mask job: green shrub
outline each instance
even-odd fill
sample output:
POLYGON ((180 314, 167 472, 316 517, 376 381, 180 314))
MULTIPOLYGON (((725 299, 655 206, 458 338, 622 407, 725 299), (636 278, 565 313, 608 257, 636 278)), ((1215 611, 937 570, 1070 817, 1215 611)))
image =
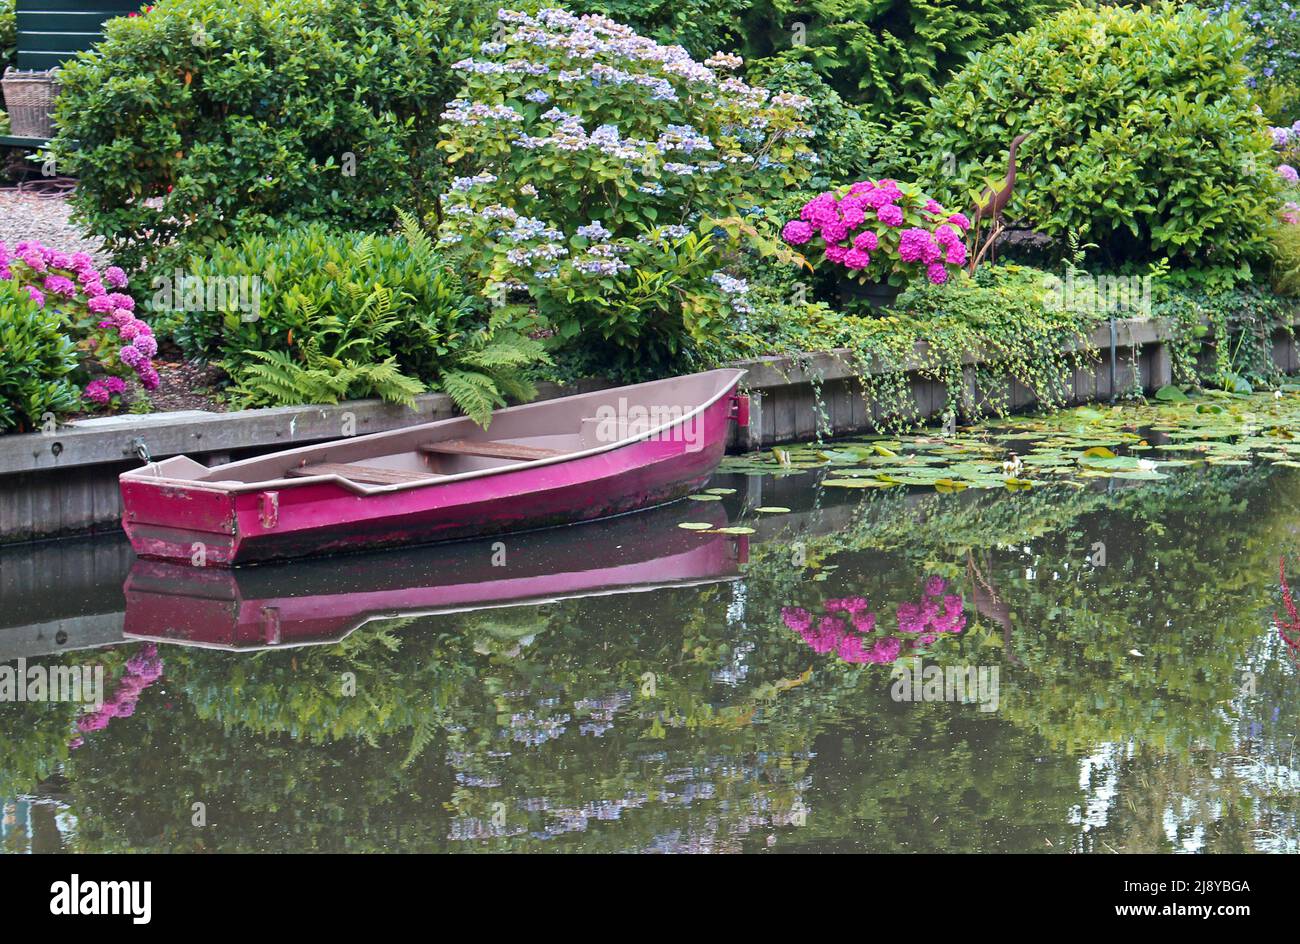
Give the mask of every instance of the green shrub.
POLYGON ((73 204, 90 231, 104 237, 118 261, 129 268, 176 240, 181 244, 171 258, 263 228, 270 221, 322 221, 369 231, 392 225, 396 206, 431 206, 439 186, 440 162, 434 152, 438 115, 454 81, 448 65, 462 54, 479 25, 473 17, 475 0, 444 3, 433 0, 163 0, 145 15, 108 21, 102 43, 63 67, 55 146, 61 165, 81 178, 73 204))
POLYGON ((680 50, 656 45, 606 18, 581 18, 554 9, 534 17, 503 10, 504 41, 484 46, 482 57, 458 64, 467 74, 466 89, 447 109, 443 144, 458 175, 444 203, 441 236, 483 280, 489 295, 525 291, 560 342, 599 352, 606 368, 623 376, 674 370, 683 351, 744 310, 744 283, 724 274, 732 246, 762 237, 744 215, 760 212, 767 198, 808 178, 807 130, 797 114, 807 103, 797 95, 769 95, 726 73, 741 64, 732 56, 697 64, 680 50))
POLYGON ((848 103, 819 75, 810 63, 773 58, 749 63, 748 81, 772 91, 799 94, 811 102, 800 114, 812 133, 807 142, 817 158, 813 166, 813 176, 805 186, 810 192, 799 205, 815 193, 843 184, 870 178, 911 176, 915 169, 909 143, 911 136, 904 128, 867 117, 862 108, 848 103))
POLYGON ((1273 259, 1273 264, 1271 281, 1274 291, 1280 295, 1293 296, 1300 294, 1300 225, 1279 221, 1270 232, 1271 248, 1273 259))
POLYGON ((1210 19, 1196 8, 1164 5, 1133 10, 1117 7, 1070 10, 977 56, 935 99, 927 124, 926 146, 937 162, 955 156, 955 176, 936 163, 933 174, 947 189, 945 197, 970 199, 970 191, 982 189, 987 176, 1005 174, 1007 144, 1016 133, 1029 132, 1009 214, 1056 238, 1074 231, 1120 258, 1181 257, 1217 264, 1256 257, 1266 248, 1265 233, 1276 205, 1277 179, 1263 119, 1254 109, 1240 57, 1246 30, 1239 14, 1210 19))
POLYGON ((763 0, 755 5, 750 23, 756 26, 749 52, 753 55, 779 54, 783 57, 811 62, 846 99, 860 103, 873 116, 891 120, 903 114, 921 112, 951 74, 963 66, 968 56, 1005 34, 1021 30, 1066 5, 1066 0, 763 0))
POLYGON ((15 6, 15 0, 0 0, 0 74, 4 71, 5 67, 16 65, 17 28, 15 6))
POLYGON ((46 414, 59 414, 74 410, 80 403, 79 393, 69 378, 79 365, 74 343, 62 332, 59 320, 44 313, 21 286, 14 279, 2 279, 0 283, 0 433, 31 431, 41 425, 46 414))
POLYGON ((370 396, 406 403, 425 389, 442 390, 480 424, 508 397, 523 400, 536 395, 527 370, 544 359, 541 344, 525 335, 526 324, 512 324, 513 308, 482 316, 456 276, 410 217, 405 218, 403 236, 335 232, 322 224, 309 224, 271 236, 257 234, 190 259, 186 269, 155 278, 149 307, 168 324, 188 357, 218 360, 235 382, 232 399, 245 406, 327 402, 370 396), (208 292, 219 310, 208 309, 208 292))

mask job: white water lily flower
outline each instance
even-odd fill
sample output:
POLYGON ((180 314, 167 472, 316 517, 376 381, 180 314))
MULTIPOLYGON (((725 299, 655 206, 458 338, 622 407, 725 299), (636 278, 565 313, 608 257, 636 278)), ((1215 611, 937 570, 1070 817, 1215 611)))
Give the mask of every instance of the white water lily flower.
POLYGON ((1146 459, 1139 459, 1137 466, 1139 470, 1147 472, 1154 471, 1157 469, 1157 463, 1154 461, 1146 459))

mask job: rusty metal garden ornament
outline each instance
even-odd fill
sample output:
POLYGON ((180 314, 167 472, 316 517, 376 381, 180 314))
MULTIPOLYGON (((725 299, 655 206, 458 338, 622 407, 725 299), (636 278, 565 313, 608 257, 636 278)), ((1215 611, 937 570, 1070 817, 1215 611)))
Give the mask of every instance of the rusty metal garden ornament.
POLYGON ((986 187, 976 199, 974 218, 972 229, 973 238, 969 272, 973 274, 986 252, 992 260, 992 251, 998 238, 1006 227, 1001 215, 1012 197, 1017 174, 1017 152, 1020 145, 1031 134, 1027 132, 1015 137, 1010 144, 1007 174, 1000 185, 986 187), (982 244, 979 237, 980 222, 987 219, 989 227, 988 233, 982 244))

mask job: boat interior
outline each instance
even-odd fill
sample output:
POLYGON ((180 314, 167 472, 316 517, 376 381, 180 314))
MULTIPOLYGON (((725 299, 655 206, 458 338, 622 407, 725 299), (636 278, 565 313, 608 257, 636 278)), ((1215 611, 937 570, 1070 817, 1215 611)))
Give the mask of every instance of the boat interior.
POLYGON ((155 474, 162 477, 236 487, 276 480, 335 477, 366 488, 406 486, 533 463, 552 461, 609 448, 646 435, 676 421, 682 421, 687 436, 693 433, 694 413, 726 393, 742 371, 722 370, 527 404, 498 411, 486 430, 464 416, 386 432, 334 440, 208 468, 183 456, 157 464, 155 474))

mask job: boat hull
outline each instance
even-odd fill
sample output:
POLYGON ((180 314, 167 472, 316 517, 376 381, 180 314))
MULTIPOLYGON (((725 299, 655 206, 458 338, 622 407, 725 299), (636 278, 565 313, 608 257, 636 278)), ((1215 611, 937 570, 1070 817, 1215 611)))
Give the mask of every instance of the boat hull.
POLYGON ((130 474, 122 476, 123 525, 138 556, 204 566, 228 567, 284 559, 453 540, 564 525, 608 517, 672 501, 701 488, 721 461, 736 408, 735 396, 722 396, 700 412, 702 435, 688 445, 678 437, 664 436, 636 441, 602 452, 545 464, 530 464, 491 475, 409 489, 360 494, 337 481, 315 481, 258 491, 223 489, 220 483, 187 483, 130 474))

